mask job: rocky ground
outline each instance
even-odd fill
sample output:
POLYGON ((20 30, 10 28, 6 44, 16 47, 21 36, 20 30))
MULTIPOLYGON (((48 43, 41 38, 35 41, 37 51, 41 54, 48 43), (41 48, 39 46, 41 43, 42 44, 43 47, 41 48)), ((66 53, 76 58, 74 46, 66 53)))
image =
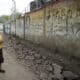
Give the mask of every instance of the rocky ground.
POLYGON ((34 74, 38 76, 36 77, 40 80, 80 80, 80 61, 75 60, 73 59, 69 59, 66 57, 57 53, 51 52, 50 51, 45 49, 45 48, 40 47, 39 45, 35 45, 32 43, 28 41, 22 40, 16 37, 11 37, 7 35, 4 35, 4 44, 6 47, 7 52, 13 55, 15 55, 16 58, 18 62, 24 66, 26 70, 27 66, 33 73, 34 71, 34 74))
POLYGON ((19 64, 17 60, 16 59, 15 55, 13 54, 7 53, 9 52, 7 47, 6 45, 4 49, 3 47, 3 51, 4 59, 5 59, 3 65, 2 63, 2 68, 7 72, 3 73, 0 72, 0 80, 38 80, 36 75, 31 71, 30 71, 28 67, 25 69, 23 65, 19 64))

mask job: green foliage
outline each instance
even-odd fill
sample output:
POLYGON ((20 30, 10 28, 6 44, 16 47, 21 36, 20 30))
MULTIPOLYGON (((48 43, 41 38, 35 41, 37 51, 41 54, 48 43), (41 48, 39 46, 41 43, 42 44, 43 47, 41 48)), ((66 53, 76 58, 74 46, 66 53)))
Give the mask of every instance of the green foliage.
POLYGON ((0 23, 3 23, 9 20, 10 20, 10 15, 4 15, 0 17, 0 23))
MULTIPOLYGON (((0 23, 5 23, 7 21, 11 20, 12 16, 13 15, 4 15, 0 16, 0 23)), ((16 18, 20 18, 18 17, 22 14, 18 12, 16 12, 16 16, 15 14, 16 18)))
POLYGON ((21 14, 22 13, 16 12, 16 13, 16 18, 19 18, 21 14))

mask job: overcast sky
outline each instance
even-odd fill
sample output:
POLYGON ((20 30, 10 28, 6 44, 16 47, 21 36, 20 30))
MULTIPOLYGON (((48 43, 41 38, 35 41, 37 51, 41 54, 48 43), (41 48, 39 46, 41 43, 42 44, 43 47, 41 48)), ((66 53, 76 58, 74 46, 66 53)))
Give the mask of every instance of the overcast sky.
MULTIPOLYGON (((12 0, 0 0, 0 16, 3 15, 12 13, 11 12, 12 4, 12 0)), ((17 9, 19 12, 23 12, 25 10, 25 6, 27 10, 27 6, 29 9, 29 3, 34 0, 14 0, 16 1, 16 5, 17 9)))

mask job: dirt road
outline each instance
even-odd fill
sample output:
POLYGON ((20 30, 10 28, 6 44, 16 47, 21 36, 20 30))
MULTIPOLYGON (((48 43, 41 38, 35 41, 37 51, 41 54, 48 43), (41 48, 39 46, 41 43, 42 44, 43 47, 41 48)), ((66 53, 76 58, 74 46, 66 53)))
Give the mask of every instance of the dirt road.
POLYGON ((5 69, 6 73, 4 73, 6 74, 0 73, 0 80, 36 80, 35 77, 35 75, 27 69, 26 71, 25 69, 22 65, 18 64, 16 60, 13 55, 12 55, 8 53, 7 52, 5 49, 3 50, 4 54, 5 61, 3 65, 3 69, 5 69))

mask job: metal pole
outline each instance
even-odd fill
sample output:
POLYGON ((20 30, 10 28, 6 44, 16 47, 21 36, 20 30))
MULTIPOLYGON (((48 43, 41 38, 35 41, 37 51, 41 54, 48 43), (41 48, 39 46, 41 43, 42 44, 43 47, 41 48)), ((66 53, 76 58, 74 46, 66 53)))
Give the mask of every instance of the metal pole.
POLYGON ((26 24, 25 26, 26 20, 26 7, 25 10, 25 14, 23 18, 24 22, 24 40, 25 38, 25 28, 26 24))
POLYGON ((66 19, 66 38, 68 35, 68 12, 67 10, 66 19))
POLYGON ((46 7, 44 7, 43 12, 43 34, 45 38, 46 36, 46 24, 45 19, 46 21, 46 14, 45 16, 46 12, 46 7))

